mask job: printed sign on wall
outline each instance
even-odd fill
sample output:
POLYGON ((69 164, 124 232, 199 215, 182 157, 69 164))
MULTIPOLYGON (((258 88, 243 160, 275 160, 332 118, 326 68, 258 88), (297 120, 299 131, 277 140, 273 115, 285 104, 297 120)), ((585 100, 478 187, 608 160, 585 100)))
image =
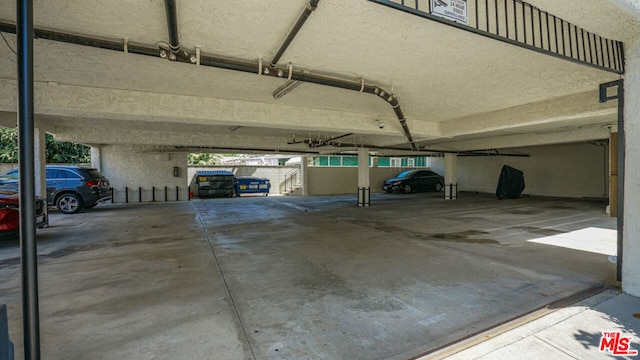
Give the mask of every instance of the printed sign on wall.
POLYGON ((432 14, 468 25, 467 8, 467 0, 431 0, 431 12, 432 14))

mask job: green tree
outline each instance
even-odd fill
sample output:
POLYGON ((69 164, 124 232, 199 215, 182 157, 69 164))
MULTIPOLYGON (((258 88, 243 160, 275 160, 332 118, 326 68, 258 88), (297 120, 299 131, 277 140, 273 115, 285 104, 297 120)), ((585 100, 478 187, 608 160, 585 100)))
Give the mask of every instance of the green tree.
POLYGON ((221 164, 222 157, 220 154, 204 153, 190 153, 188 156, 188 165, 217 165, 221 164))
MULTIPOLYGON (((82 144, 67 142, 56 142, 51 134, 46 134, 45 138, 46 150, 45 149, 47 163, 90 163, 90 148, 82 144)), ((17 129, 13 128, 0 128, 0 162, 7 163, 18 163, 18 138, 17 129)))

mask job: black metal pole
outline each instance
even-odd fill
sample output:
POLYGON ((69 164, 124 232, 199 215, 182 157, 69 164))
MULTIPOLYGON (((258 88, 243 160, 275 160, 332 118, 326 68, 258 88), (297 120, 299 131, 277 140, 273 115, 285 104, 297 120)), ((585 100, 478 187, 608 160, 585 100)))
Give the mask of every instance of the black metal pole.
POLYGON ((298 19, 296 23, 292 29, 289 33, 285 40, 270 63, 272 67, 276 65, 297 34, 306 21, 310 15, 317 7, 319 0, 310 0, 308 4, 303 12, 298 19))
POLYGON ((167 20, 167 24, 169 39, 169 44, 172 52, 177 52, 180 47, 178 33, 177 19, 176 8, 175 0, 165 0, 165 8, 167 20))
POLYGON ((18 105, 19 161, 20 237, 21 249, 23 326, 24 352, 25 359, 40 359, 39 309, 38 298, 37 265, 36 233, 35 218, 35 176, 34 133, 34 103, 33 80, 33 0, 17 0, 17 6, 18 76, 18 105))

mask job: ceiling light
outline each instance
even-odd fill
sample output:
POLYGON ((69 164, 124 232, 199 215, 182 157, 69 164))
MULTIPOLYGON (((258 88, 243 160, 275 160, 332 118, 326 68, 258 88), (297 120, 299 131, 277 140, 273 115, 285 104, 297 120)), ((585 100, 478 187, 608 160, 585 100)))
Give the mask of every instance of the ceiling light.
POLYGON ((276 89, 273 93, 273 98, 278 99, 284 96, 300 85, 301 85, 301 81, 291 80, 287 80, 283 85, 276 89))

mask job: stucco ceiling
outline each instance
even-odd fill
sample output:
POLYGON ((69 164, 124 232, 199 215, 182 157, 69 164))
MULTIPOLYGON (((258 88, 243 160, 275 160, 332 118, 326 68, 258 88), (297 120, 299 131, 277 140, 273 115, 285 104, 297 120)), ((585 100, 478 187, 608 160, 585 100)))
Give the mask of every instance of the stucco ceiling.
MULTIPOLYGON (((557 142, 558 136, 544 140, 544 134, 575 129, 576 136, 567 138, 567 142, 606 137, 607 126, 616 123, 615 104, 597 104, 597 88, 600 83, 618 79, 619 75, 491 39, 365 0, 349 1, 321 0, 278 63, 311 72, 377 85, 396 95, 410 129, 420 146, 447 149, 467 149, 469 139, 491 138, 491 147, 500 147, 499 138, 535 132, 536 143, 557 142)), ((91 143, 137 143, 127 134, 136 133, 151 145, 234 148, 247 148, 304 150, 307 144, 292 144, 294 138, 328 139, 345 134, 355 134, 343 140, 352 144, 409 147, 391 106, 372 94, 306 83, 276 101, 271 94, 285 79, 175 62, 152 57, 37 39, 35 46, 36 111, 40 126, 62 139, 91 143), (379 128, 375 120, 384 120, 385 128, 379 128)), ((176 0, 180 45, 191 53, 198 46, 202 53, 268 63, 308 3, 302 0, 294 2, 176 0)), ((115 40, 122 39, 152 47, 168 40, 164 1, 113 1, 77 0, 73 1, 35 1, 34 27, 115 40)), ((539 0, 530 2, 588 30, 619 41, 635 41, 628 29, 640 29, 640 22, 624 0, 573 0, 560 2, 539 0)), ((11 113, 15 111, 16 59, 6 45, 0 42, 0 105, 5 125, 11 125, 11 113)), ((0 2, 0 21, 15 23, 15 1, 0 2)), ((9 46, 15 47, 15 34, 4 34, 9 46)))

